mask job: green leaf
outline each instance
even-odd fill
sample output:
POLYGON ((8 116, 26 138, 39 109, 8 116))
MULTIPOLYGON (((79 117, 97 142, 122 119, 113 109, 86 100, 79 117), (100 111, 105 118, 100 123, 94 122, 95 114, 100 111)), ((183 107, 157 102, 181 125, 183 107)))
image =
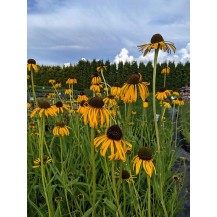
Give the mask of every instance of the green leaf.
POLYGON ((117 209, 114 203, 109 200, 106 198, 105 197, 104 202, 112 211, 116 212, 117 210, 117 209))
MULTIPOLYGON (((90 215, 92 212, 92 207, 86 211, 82 217, 86 217, 90 216, 90 215)), ((99 199, 95 205, 95 209, 96 208, 100 200, 99 199)))

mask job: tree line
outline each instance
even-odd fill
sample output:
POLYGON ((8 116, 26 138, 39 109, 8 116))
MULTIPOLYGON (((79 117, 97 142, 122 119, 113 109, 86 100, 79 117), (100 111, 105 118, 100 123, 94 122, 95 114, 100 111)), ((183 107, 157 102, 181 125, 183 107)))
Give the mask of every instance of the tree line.
MULTIPOLYGON (((99 65, 103 65, 107 66, 107 70, 104 72, 104 76, 108 84, 112 86, 115 82, 119 82, 121 86, 125 82, 126 82, 129 76, 134 73, 142 73, 143 81, 150 82, 149 89, 150 93, 152 90, 152 81, 153 69, 152 62, 145 63, 141 62, 138 64, 136 61, 132 62, 128 62, 111 63, 107 59, 104 63, 102 59, 98 61, 94 59, 93 61, 81 60, 76 64, 65 67, 63 66, 49 66, 43 65, 39 66, 39 72, 34 74, 34 79, 35 85, 44 86, 49 86, 49 80, 52 79, 56 80, 56 82, 61 83, 62 87, 68 88, 68 85, 66 84, 66 80, 71 77, 75 77, 78 83, 73 87, 78 90, 85 89, 89 89, 91 84, 91 76, 96 73, 96 69, 99 65)), ((163 87, 164 75, 160 73, 164 67, 169 66, 171 72, 166 78, 166 88, 169 89, 178 91, 182 87, 187 85, 190 86, 190 62, 184 63, 186 64, 178 63, 176 66, 174 62, 167 63, 157 64, 157 81, 156 88, 157 90, 163 87)), ((31 78, 27 82, 28 85, 31 85, 31 78)))

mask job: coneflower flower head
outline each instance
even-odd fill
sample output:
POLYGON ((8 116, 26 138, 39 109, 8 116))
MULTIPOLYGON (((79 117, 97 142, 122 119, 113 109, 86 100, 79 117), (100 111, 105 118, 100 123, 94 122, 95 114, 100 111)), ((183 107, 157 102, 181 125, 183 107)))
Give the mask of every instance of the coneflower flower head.
POLYGON ((33 59, 28 59, 27 63, 30 64, 36 64, 36 61, 33 59))
POLYGON ((123 135, 122 131, 118 125, 111 125, 113 126, 109 127, 106 134, 102 136, 98 137, 94 139, 94 144, 95 148, 96 148, 101 145, 100 152, 100 153, 104 157, 108 149, 110 149, 110 153, 112 154, 107 157, 111 160, 119 160, 126 161, 126 157, 125 154, 127 150, 132 148, 132 145, 123 139, 123 135))
POLYGON ((119 82, 115 82, 113 85, 113 87, 120 87, 120 86, 119 82))
POLYGON ((57 105, 55 106, 59 108, 63 106, 63 103, 61 101, 58 101, 58 103, 57 101, 55 105, 57 105))
POLYGON ((143 160, 147 160, 147 161, 152 159, 152 157, 151 150, 147 147, 144 146, 141 148, 140 149, 137 154, 138 154, 139 158, 143 160))
POLYGON ((89 105, 95 108, 102 108, 104 106, 104 102, 103 101, 100 97, 96 96, 92 98, 89 100, 89 105))
POLYGON ((107 134, 108 138, 112 139, 113 140, 120 140, 123 136, 123 135, 122 131, 118 125, 114 125, 112 126, 107 130, 107 134))
POLYGON ((151 177, 154 170, 156 173, 155 167, 152 161, 152 154, 150 148, 143 146, 144 147, 140 148, 136 156, 134 157, 133 161, 133 168, 137 169, 136 170, 136 174, 138 174, 140 170, 140 167, 142 164, 143 168, 148 176, 151 177))
POLYGON ((136 102, 137 98, 137 91, 139 92, 140 96, 143 101, 148 97, 149 93, 147 85, 149 85, 149 83, 147 82, 142 82, 142 76, 139 72, 138 74, 135 73, 131 75, 121 89, 120 96, 124 103, 129 103, 136 102))
POLYGON ((164 41, 164 40, 161 34, 157 33, 158 34, 154 34, 151 39, 149 44, 145 44, 141 45, 138 46, 139 50, 140 51, 141 51, 145 50, 143 56, 144 56, 153 49, 155 50, 160 49, 164 51, 165 52, 171 53, 171 48, 175 54, 176 48, 172 42, 164 41))
POLYGON ((157 33, 158 34, 154 34, 151 39, 150 41, 152 44, 157 43, 165 40, 163 39, 162 35, 157 33))
POLYGON ((80 103, 80 107, 81 105, 83 107, 88 105, 87 101, 86 100, 82 100, 80 103))
POLYGON ((40 100, 39 102, 38 100, 38 104, 39 108, 43 109, 47 109, 51 107, 50 103, 49 102, 44 100, 40 100))
POLYGON ((27 70, 30 71, 31 71, 31 68, 33 68, 35 72, 38 72, 38 68, 36 64, 36 61, 33 59, 28 59, 27 62, 27 70))
POLYGON ((101 97, 95 96, 89 100, 88 105, 85 109, 83 114, 84 122, 85 124, 89 123, 91 127, 97 128, 100 122, 101 127, 110 125, 109 124, 109 114, 107 110, 104 106, 104 103, 101 97))
POLYGON ((130 173, 126 170, 122 170, 122 179, 129 179, 130 177, 130 173))
POLYGON ((140 75, 138 74, 133 74, 128 78, 127 83, 130 84, 138 84, 140 80, 140 75))

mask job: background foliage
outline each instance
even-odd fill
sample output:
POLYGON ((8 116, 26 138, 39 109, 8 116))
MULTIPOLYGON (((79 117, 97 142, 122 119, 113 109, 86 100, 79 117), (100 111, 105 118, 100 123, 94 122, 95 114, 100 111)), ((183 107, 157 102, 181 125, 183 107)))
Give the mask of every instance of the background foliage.
MULTIPOLYGON (((103 60, 96 61, 95 58, 92 62, 88 61, 81 60, 76 64, 68 67, 54 66, 47 66, 43 65, 39 66, 39 71, 35 77, 35 84, 41 86, 50 86, 49 82, 48 84, 49 79, 54 79, 58 82, 61 82, 63 88, 67 88, 66 80, 70 77, 75 77, 79 83, 75 85, 75 89, 89 89, 90 85, 90 79, 92 74, 96 72, 96 68, 101 64, 106 65, 107 69, 104 75, 107 82, 112 86, 116 80, 121 85, 127 80, 128 76, 134 73, 141 73, 144 81, 150 82, 149 91, 152 92, 152 81, 153 67, 151 61, 146 64, 142 62, 138 63, 135 61, 131 63, 126 61, 124 65, 122 61, 118 64, 112 63, 107 59, 104 63, 103 60)), ((166 88, 174 91, 186 85, 190 86, 190 63, 188 62, 184 64, 180 63, 176 65, 174 62, 169 62, 167 65, 166 63, 158 64, 157 67, 158 81, 156 85, 156 91, 163 87, 163 82, 164 78, 160 71, 166 66, 170 66, 171 72, 167 77, 166 88)), ((30 78, 28 81, 28 85, 32 84, 30 78)))

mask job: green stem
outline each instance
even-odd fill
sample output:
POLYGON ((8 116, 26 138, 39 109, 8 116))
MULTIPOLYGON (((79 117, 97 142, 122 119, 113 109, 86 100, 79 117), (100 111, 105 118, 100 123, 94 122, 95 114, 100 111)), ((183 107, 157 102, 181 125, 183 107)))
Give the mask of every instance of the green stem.
POLYGON ((112 185, 115 198, 116 205, 117 209, 117 213, 118 211, 120 216, 121 217, 123 216, 121 210, 119 209, 120 205, 119 204, 119 200, 116 189, 115 177, 114 166, 114 160, 112 160, 112 172, 111 170, 112 174, 112 185))
POLYGON ((59 201, 58 203, 57 207, 58 205, 59 215, 62 216, 61 208, 60 203, 59 201))
POLYGON ((177 139, 178 129, 177 131, 178 125, 178 118, 179 110, 180 106, 178 106, 177 113, 176 114, 176 118, 175 131, 175 149, 177 146, 177 139))
POLYGON ((35 91, 34 84, 34 77, 33 79, 34 71, 32 67, 31 68, 31 78, 32 88, 32 92, 35 104, 36 104, 36 107, 38 105, 35 91))
POLYGON ((104 77, 103 70, 104 69, 101 69, 101 73, 103 80, 104 84, 105 84, 107 96, 109 95, 108 92, 108 88, 107 83, 104 77))
POLYGON ((61 165, 61 174, 60 172, 61 176, 63 176, 64 165, 62 164, 64 164, 63 159, 63 143, 61 135, 59 138, 60 144, 60 151, 61 165))
POLYGON ((123 215, 126 216, 126 187, 124 182, 123 184, 123 198, 124 202, 123 207, 123 215))
POLYGON ((48 213, 49 217, 53 217, 52 203, 51 201, 53 200, 49 200, 47 192, 47 185, 45 173, 44 156, 43 150, 44 146, 44 141, 45 125, 45 118, 44 113, 41 120, 41 125, 39 129, 40 129, 39 142, 40 155, 41 167, 41 176, 43 188, 45 196, 45 200, 48 208, 48 213))
POLYGON ((95 160, 94 145, 95 129, 93 128, 91 128, 91 155, 92 171, 92 186, 93 184, 92 189, 93 194, 92 207, 92 217, 95 217, 96 213, 95 207, 96 199, 96 175, 95 160))
MULTIPOLYGON (((133 187, 133 190, 131 190, 135 193, 136 203, 136 205, 134 201, 134 204, 136 211, 138 208, 140 215, 139 216, 143 216, 142 213, 140 205, 140 201, 139 203, 140 199, 139 195, 134 184, 134 182, 132 182, 132 186, 131 188, 131 185, 129 185, 131 189, 133 187)), ((138 216, 138 214, 136 215, 138 216)))
POLYGON ((168 217, 168 215, 165 205, 162 193, 161 192, 162 198, 161 199, 161 203, 163 208, 164 214, 165 217, 168 217))
POLYGON ((127 131, 128 124, 131 116, 133 105, 133 103, 129 103, 128 108, 127 115, 125 119, 125 122, 123 131, 123 135, 125 135, 127 131))
POLYGON ((154 63, 153 76, 153 109, 154 121, 156 134, 157 144, 158 151, 160 154, 160 147, 159 134, 157 122, 156 115, 157 114, 156 111, 156 102, 155 98, 156 92, 156 74, 157 64, 157 60, 159 49, 159 47, 156 51, 155 49, 154 59, 154 63))
POLYGON ((147 180, 148 190, 148 217, 151 217, 151 191, 150 178, 151 177, 147 176, 147 180))
MULTIPOLYGON (((72 108, 72 93, 70 93, 69 97, 70 95, 70 100, 71 110, 72 108)), ((69 89, 72 89, 70 87, 70 83, 69 85, 69 89)))
POLYGON ((71 88, 72 92, 72 100, 74 100, 74 94, 73 87, 73 83, 72 86, 72 90, 71 88))
POLYGON ((166 86, 166 74, 164 74, 164 89, 166 86))
POLYGON ((63 102, 59 95, 57 90, 53 84, 52 82, 52 85, 58 97, 62 103, 63 103, 63 102))

